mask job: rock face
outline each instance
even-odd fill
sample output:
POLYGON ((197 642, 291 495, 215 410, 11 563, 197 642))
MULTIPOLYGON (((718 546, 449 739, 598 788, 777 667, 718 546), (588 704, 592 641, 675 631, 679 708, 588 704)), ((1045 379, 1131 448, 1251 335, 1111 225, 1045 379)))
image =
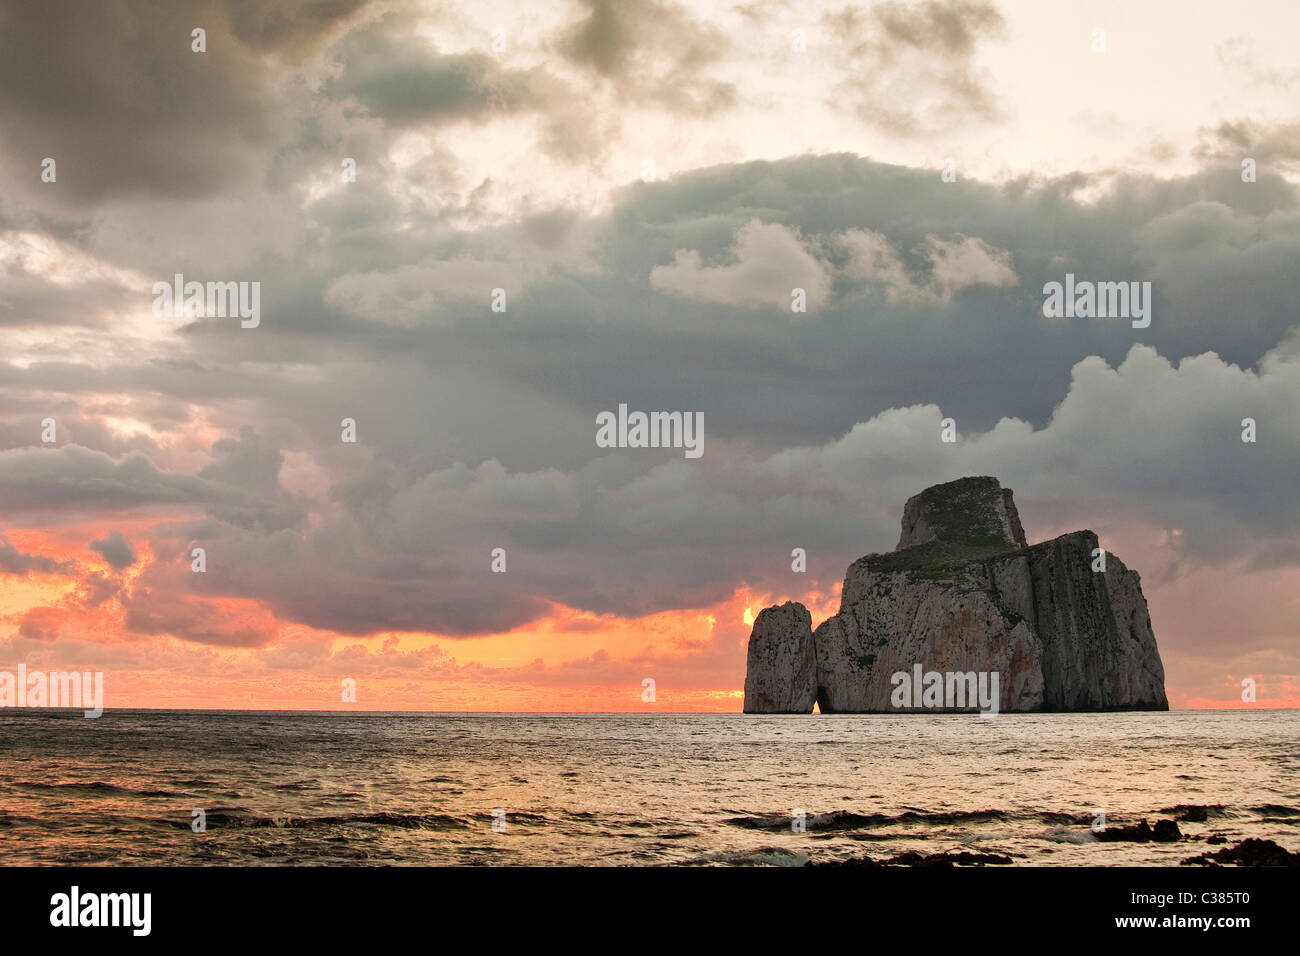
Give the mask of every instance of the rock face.
POLYGON ((796 601, 762 610, 755 620, 748 647, 745 692, 745 712, 778 713, 811 713, 816 696, 817 679, 810 612, 796 601))
POLYGON ((1098 540, 1092 531, 1078 531, 1029 547, 1010 491, 988 476, 936 485, 911 498, 905 505, 899 546, 893 553, 868 555, 851 564, 845 577, 839 612, 812 631, 809 611, 794 601, 759 613, 749 642, 744 710, 753 713, 810 713, 815 701, 822 713, 978 710, 972 679, 996 674, 997 711, 1168 710, 1163 671, 1138 575, 1113 555, 1105 555, 1104 571, 1093 569, 1098 540), (959 676, 940 701, 921 699, 921 672, 959 676), (915 674, 915 699, 898 697, 899 674, 915 674))
POLYGON ((997 479, 989 477, 974 477, 934 486, 909 499, 904 507, 901 536, 896 551, 938 540, 973 545, 984 543, 994 546, 1026 547, 1027 543, 1010 489, 1002 489, 997 479))

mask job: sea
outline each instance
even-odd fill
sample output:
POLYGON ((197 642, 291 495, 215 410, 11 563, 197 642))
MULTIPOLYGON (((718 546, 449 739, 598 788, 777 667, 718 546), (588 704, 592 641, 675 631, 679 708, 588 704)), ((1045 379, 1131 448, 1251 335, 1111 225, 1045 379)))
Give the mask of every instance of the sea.
POLYGON ((1014 866, 1169 865, 1254 836, 1300 851, 1300 711, 1197 711, 1099 714, 903 715, 503 714, 108 711, 95 720, 76 712, 0 709, 0 864, 177 865, 802 866, 811 862, 911 860, 962 852, 1014 866), (1105 829, 1175 819, 1183 838, 1173 843, 1104 840, 1105 829))

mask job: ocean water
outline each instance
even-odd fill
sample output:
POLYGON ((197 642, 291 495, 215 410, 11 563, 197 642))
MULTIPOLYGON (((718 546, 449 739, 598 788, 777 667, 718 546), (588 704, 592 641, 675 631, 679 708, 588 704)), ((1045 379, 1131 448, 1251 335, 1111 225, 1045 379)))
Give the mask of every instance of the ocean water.
POLYGON ((198 864, 777 865, 958 850, 1009 855, 1016 865, 1172 865, 1207 850, 1206 837, 1261 837, 1300 851, 1300 711, 1038 715, 853 716, 381 714, 119 711, 88 720, 79 713, 0 710, 0 861, 6 864, 198 864), (1205 821, 1178 823, 1187 839, 1178 843, 1100 842, 1091 831, 1095 809, 1104 810, 1108 827, 1175 817, 1188 805, 1208 808, 1205 821), (207 830, 194 832, 194 810, 203 810, 207 830), (806 832, 791 826, 801 809, 806 832))

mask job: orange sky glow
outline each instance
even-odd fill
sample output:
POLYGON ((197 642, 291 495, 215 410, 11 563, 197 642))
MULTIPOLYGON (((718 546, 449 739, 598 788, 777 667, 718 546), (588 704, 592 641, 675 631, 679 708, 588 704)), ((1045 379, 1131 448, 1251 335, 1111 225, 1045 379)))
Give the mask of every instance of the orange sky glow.
MULTIPOLYGON (((451 638, 431 633, 383 633, 358 638, 282 621, 258 601, 228 596, 185 597, 195 615, 217 615, 232 630, 246 622, 276 636, 263 647, 203 646, 164 634, 130 634, 118 599, 87 607, 82 583, 87 576, 112 574, 112 569, 95 553, 75 544, 95 537, 96 529, 65 527, 57 530, 11 529, 9 540, 22 551, 76 564, 78 574, 0 575, 0 621, 30 638, 27 668, 104 670, 107 708, 357 711, 628 713, 680 712, 735 713, 742 708, 745 647, 754 613, 783 600, 803 600, 817 622, 838 610, 838 585, 829 593, 771 595, 739 590, 712 607, 676 610, 635 618, 594 614, 558 605, 526 626, 503 633, 471 638, 451 638), (356 702, 343 702, 341 687, 346 678, 356 681, 356 702), (643 699, 645 679, 654 680, 653 700, 643 699), (55 647, 75 648, 75 653, 54 654, 55 647)), ((1186 694, 1171 683, 1168 696, 1174 709, 1300 708, 1300 686, 1260 686, 1257 703, 1237 701, 1240 678, 1225 674, 1222 697, 1186 694)), ((125 572, 125 594, 155 556, 144 551, 139 564, 125 572)), ((145 531, 148 521, 118 514, 113 526, 145 531)))

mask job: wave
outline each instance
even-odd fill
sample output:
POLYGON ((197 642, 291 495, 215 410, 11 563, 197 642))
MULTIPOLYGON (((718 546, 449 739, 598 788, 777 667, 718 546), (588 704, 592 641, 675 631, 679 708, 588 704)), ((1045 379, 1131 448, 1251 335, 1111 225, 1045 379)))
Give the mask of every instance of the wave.
POLYGON ((687 862, 692 865, 706 865, 715 864, 735 866, 771 866, 804 867, 808 862, 808 854, 775 847, 764 847, 755 849, 718 851, 698 856, 687 862))
MULTIPOLYGON (((921 824, 934 826, 1019 821, 1038 821, 1058 828, 1093 825, 1092 812, 1079 813, 991 809, 964 811, 927 811, 910 808, 897 814, 834 811, 820 814, 808 813, 804 821, 807 832, 836 832, 921 824)), ((1108 815, 1111 822, 1134 821, 1148 817, 1169 816, 1179 822, 1205 822, 1211 819, 1236 818, 1241 814, 1220 804, 1196 805, 1181 804, 1152 811, 1108 815)), ((723 821, 730 825, 750 830, 789 831, 793 823, 789 812, 735 816, 723 821)), ((1300 811, 1293 807, 1269 804, 1245 809, 1249 814, 1270 818, 1300 818, 1300 811)))
MULTIPOLYGON (((930 812, 913 810, 894 815, 876 813, 864 814, 851 811, 835 811, 823 814, 808 814, 804 821, 807 831, 830 832, 915 823, 942 824, 1000 821, 1008 819, 1011 815, 1004 811, 996 810, 930 812)), ((728 824, 748 829, 777 831, 790 829, 792 820, 790 813, 734 817, 726 820, 728 824)))
MULTIPOLYGON (((286 813, 269 815, 240 808, 218 808, 206 812, 207 828, 260 828, 307 829, 343 826, 370 826, 406 829, 435 830, 469 829, 479 824, 468 819, 447 814, 433 813, 374 812, 368 813, 312 816, 298 816, 286 813)), ((189 829, 188 818, 178 823, 189 829)))
POLYGON ((142 790, 100 781, 77 782, 73 781, 51 783, 36 781, 15 781, 8 785, 20 789, 38 791, 96 793, 101 794, 118 794, 148 797, 184 797, 190 795, 182 791, 162 790, 142 790))

